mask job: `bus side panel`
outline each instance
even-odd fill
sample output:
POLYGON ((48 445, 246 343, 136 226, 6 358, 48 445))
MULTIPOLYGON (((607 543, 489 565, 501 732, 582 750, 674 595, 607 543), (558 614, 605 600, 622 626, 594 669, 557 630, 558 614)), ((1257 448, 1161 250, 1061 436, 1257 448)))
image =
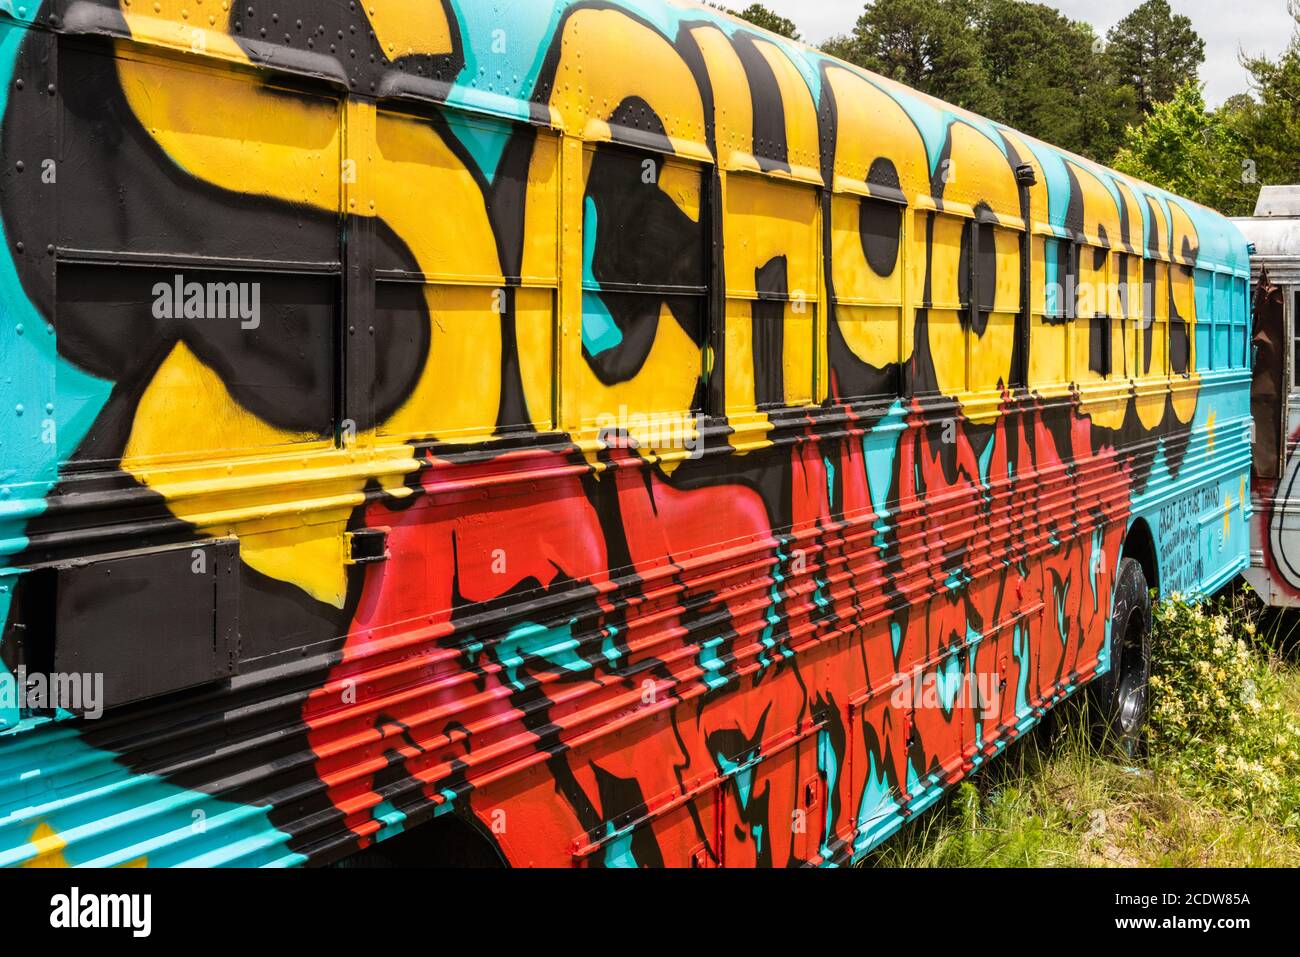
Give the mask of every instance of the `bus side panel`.
POLYGON ((130 600, 148 679, 99 714, 5 702, 0 718, 0 865, 279 866, 331 863, 448 817, 512 865, 815 865, 856 861, 1103 669, 1113 576, 1138 518, 1153 529, 1164 591, 1210 591, 1240 567, 1246 505, 1242 383, 1199 356, 1187 259, 1218 234, 1217 220, 1090 168, 983 121, 938 115, 910 93, 708 12, 653 3, 520 7, 507 48, 526 49, 510 94, 446 81, 497 43, 495 22, 442 3, 409 23, 386 5, 322 5, 314 37, 258 46, 273 17, 260 6, 240 20, 245 37, 192 30, 180 5, 87 0, 73 38, 0 24, 0 57, 28 73, 10 87, 3 125, 3 329, 5 417, 0 592, 5 679, 51 667, 64 623, 130 600), (1147 375, 1125 376, 1109 336, 1137 321, 1016 302, 1023 287, 1055 270, 1109 269, 1105 234, 1158 279, 1165 298, 1140 336, 1147 375), (207 576, 214 544, 238 558, 238 581, 213 583, 213 613, 165 614, 180 589, 144 586, 99 605, 62 586, 84 568, 177 558, 168 573, 207 576), (148 642, 224 638, 237 617, 236 659, 200 688, 147 653, 148 642), (294 47, 351 27, 359 38, 335 59, 294 47), (57 129, 58 182, 33 182, 57 129), (1027 201, 1016 183, 1019 163, 1037 175, 1027 201), (54 236, 43 186, 58 186, 54 236))

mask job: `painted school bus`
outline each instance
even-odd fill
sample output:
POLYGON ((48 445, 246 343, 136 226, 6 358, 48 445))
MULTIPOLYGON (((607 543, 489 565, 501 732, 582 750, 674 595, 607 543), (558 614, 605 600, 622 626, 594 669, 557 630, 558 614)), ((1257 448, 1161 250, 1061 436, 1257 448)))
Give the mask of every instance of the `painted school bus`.
POLYGON ((563 866, 831 865, 855 861, 1089 683, 1120 739, 1132 742, 1143 716, 1150 587, 1164 594, 1214 591, 1245 568, 1250 507, 1246 244, 1235 227, 1211 211, 694 3, 659 0, 247 0, 0 1, 0 219, 0 596, 6 688, 0 748, 0 864, 35 866, 279 866, 393 858, 563 866))

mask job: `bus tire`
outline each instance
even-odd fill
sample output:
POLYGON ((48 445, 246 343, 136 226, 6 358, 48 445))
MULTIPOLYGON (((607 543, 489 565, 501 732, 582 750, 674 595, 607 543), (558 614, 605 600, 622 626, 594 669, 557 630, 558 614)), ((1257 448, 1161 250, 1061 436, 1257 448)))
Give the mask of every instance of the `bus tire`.
POLYGON ((1093 684, 1090 696, 1099 746, 1130 758, 1136 756, 1142 746, 1149 702, 1151 607, 1151 597, 1141 565, 1135 559, 1125 558, 1120 563, 1113 596, 1110 638, 1110 670, 1093 684))

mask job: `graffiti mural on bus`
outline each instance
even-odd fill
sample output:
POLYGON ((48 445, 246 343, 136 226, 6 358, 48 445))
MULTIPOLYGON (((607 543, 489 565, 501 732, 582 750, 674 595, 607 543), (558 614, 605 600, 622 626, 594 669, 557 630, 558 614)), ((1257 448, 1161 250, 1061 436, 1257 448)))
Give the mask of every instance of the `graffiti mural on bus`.
POLYGON ((3 274, 0 590, 5 665, 29 664, 73 597, 98 636, 121 633, 150 692, 128 695, 101 720, 14 711, 0 740, 0 864, 325 864, 436 819, 457 822, 510 864, 676 866, 830 864, 857 860, 1107 667, 1113 584, 1132 529, 1148 529, 1151 586, 1211 591, 1240 572, 1246 540, 1245 248, 1234 228, 1207 210, 691 2, 278 1, 223 9, 87 0, 0 11, 3 274), (218 681, 145 667, 165 641, 206 643, 223 614, 238 622, 218 681), (63 585, 86 564, 144 553, 164 577, 132 595, 63 585), (217 563, 215 611, 182 612, 192 564, 217 563), (937 707, 894 695, 910 681, 939 690, 937 707))

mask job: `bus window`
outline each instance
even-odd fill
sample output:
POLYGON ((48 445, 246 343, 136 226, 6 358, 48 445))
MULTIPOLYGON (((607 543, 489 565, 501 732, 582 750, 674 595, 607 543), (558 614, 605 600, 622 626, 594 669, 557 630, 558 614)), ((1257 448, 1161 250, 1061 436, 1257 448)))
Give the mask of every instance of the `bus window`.
POLYGON ((1289 325, 1293 346, 1293 356, 1291 370, 1292 383, 1291 391, 1300 393, 1300 332, 1297 328, 1296 316, 1300 316, 1300 286, 1293 290, 1292 308, 1289 325))
MULTIPOLYGON (((286 448, 317 451, 335 447, 342 420, 341 205, 343 105, 336 97, 287 86, 284 78, 246 75, 148 58, 137 50, 67 46, 58 65, 71 84, 115 91, 94 114, 67 121, 61 140, 64 168, 89 172, 59 178, 55 310, 60 352, 79 367, 108 382, 130 383, 132 431, 124 437, 126 470, 157 462, 224 459, 286 448), (175 194, 182 181, 194 187, 182 202, 175 194), (113 174, 130 169, 129 189, 113 174), (122 137, 128 119, 137 136, 122 137)), ((101 439, 67 449, 73 468, 99 468, 124 451, 101 439)))
POLYGON ((1078 286, 1075 300, 1077 322, 1075 326, 1077 363, 1074 375, 1081 381, 1091 378, 1107 379, 1115 368, 1112 325, 1107 290, 1110 283, 1110 253, 1104 246, 1075 246, 1077 254, 1078 286))
POLYGON ((1170 265, 1166 262, 1155 260, 1146 260, 1143 269, 1144 280, 1143 301, 1143 376, 1161 378, 1168 376, 1168 329, 1170 305, 1170 265))
POLYGON ((1115 272, 1111 282, 1112 315, 1122 319, 1124 351, 1124 372, 1131 378, 1141 377, 1143 368, 1144 326, 1142 307, 1142 260, 1137 256, 1126 253, 1118 253, 1115 258, 1115 272))
POLYGON ((844 366, 834 368, 839 400, 899 395, 903 297, 905 269, 902 252, 902 230, 905 207, 892 202, 853 196, 835 196, 832 201, 833 324, 851 356, 832 355, 832 363, 841 360, 844 366))
POLYGON ((709 330, 710 217, 704 167, 664 154, 605 144, 584 150, 586 186, 583 201, 582 342, 584 360, 580 396, 582 421, 604 428, 603 422, 633 423, 629 430, 642 446, 664 447, 647 435, 665 438, 704 412, 707 402, 707 349, 709 330))
POLYGON ((1029 359, 1029 383, 1032 388, 1063 386, 1071 380, 1069 360, 1069 332, 1066 288, 1073 286, 1070 274, 1072 258, 1066 242, 1053 237, 1036 236, 1034 240, 1034 298, 1031 321, 1031 345, 1029 359))
POLYGON ((553 135, 508 122, 443 113, 444 126, 425 116, 380 109, 376 120, 374 164, 379 232, 376 238, 375 339, 380 355, 417 355, 425 357, 399 408, 381 418, 380 435, 404 441, 472 442, 520 431, 548 431, 553 425, 555 288, 557 284, 558 144, 553 135), (504 155, 493 186, 499 196, 526 195, 524 241, 502 257, 473 164, 460 149, 461 140, 489 145, 504 155), (430 220, 430 209, 440 210, 441 219, 430 220), (455 230, 440 227, 454 221, 455 230))
POLYGON ((1229 304, 1229 277, 1221 273, 1198 269, 1194 271, 1195 285, 1196 318, 1194 339, 1197 364, 1204 369, 1219 369, 1228 367, 1215 352, 1215 323, 1222 322, 1227 329, 1227 311, 1229 304))
POLYGON ((1235 368, 1249 368, 1250 363, 1247 354, 1250 336, 1249 319, 1249 286, 1244 278, 1237 277, 1232 280, 1232 306, 1231 313, 1233 326, 1232 345, 1232 361, 1235 368))
POLYGON ((928 289, 929 299, 922 304, 926 307, 925 333, 933 360, 937 391, 951 397, 967 391, 968 386, 965 332, 971 311, 971 288, 972 269, 969 259, 971 244, 971 221, 956 216, 939 213, 925 213, 918 223, 918 236, 930 236, 929 274, 923 288, 928 289))
POLYGON ((1012 356, 1015 350, 1016 319, 1021 309, 1021 238, 1020 233, 985 222, 973 226, 972 234, 976 248, 975 264, 976 300, 972 327, 968 330, 967 349, 969 360, 970 390, 974 392, 999 390, 1010 385, 1012 356))
POLYGON ((1045 242, 1045 255, 1047 263, 1045 316, 1062 321, 1070 321, 1077 317, 1078 289, 1079 247, 1073 242, 1065 239, 1049 238, 1045 242))
POLYGON ((727 413, 809 405, 814 402, 817 347, 817 310, 820 297, 820 243, 821 199, 819 189, 752 174, 731 174, 725 179, 726 335, 727 413))

